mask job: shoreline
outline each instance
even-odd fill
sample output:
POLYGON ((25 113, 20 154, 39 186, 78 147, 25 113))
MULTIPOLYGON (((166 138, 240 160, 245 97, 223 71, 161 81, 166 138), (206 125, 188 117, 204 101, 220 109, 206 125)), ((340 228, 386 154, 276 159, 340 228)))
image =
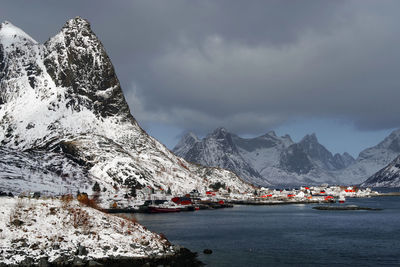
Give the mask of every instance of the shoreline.
POLYGON ((198 267, 206 265, 199 260, 196 252, 193 252, 186 248, 182 247, 177 247, 177 252, 172 255, 165 255, 161 256, 136 258, 132 257, 114 256, 97 259, 85 259, 78 256, 66 258, 61 258, 58 260, 51 262, 45 257, 38 259, 28 257, 23 261, 17 264, 10 264, 0 263, 0 267, 25 266, 57 267, 61 266, 65 267, 74 266, 96 266, 119 267, 142 266, 150 267, 163 266, 169 266, 184 267, 189 266, 198 267))

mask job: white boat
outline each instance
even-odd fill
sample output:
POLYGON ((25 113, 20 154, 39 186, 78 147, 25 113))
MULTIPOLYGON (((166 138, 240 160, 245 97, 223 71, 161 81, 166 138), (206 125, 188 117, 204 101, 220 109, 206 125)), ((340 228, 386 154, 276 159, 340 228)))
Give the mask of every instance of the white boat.
POLYGON ((338 201, 339 199, 339 203, 345 203, 345 196, 344 195, 340 195, 338 201))

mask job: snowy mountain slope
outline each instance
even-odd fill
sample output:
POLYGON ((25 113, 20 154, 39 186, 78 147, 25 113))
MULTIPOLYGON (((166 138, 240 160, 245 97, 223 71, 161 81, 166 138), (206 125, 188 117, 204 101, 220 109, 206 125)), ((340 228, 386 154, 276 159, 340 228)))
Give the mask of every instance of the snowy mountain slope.
POLYGON ((251 187, 236 176, 224 170, 206 170, 202 167, 190 164, 174 155, 170 151, 140 128, 130 112, 111 62, 99 40, 91 30, 90 25, 86 20, 77 17, 68 21, 59 33, 44 44, 39 44, 22 31, 9 23, 1 23, 0 34, 1 75, 0 80, 0 142, 3 147, 19 151, 23 151, 32 149, 60 153, 72 160, 96 179, 100 179, 104 187, 113 188, 118 187, 127 191, 133 186, 140 188, 148 186, 166 189, 170 187, 174 193, 185 193, 195 188, 202 192, 211 184, 218 181, 225 184, 235 191, 251 190, 251 187), (213 177, 203 176, 207 173, 213 173, 213 177))
POLYGON ((400 153, 400 129, 394 131, 387 137, 381 142, 375 146, 364 150, 360 153, 355 162, 344 169, 334 173, 334 175, 340 178, 343 183, 356 184, 363 182, 378 171, 386 166, 397 157, 400 153))
POLYGON ((9 191, 11 188, 13 192, 18 193, 33 191, 40 191, 46 194, 52 195, 70 193, 74 193, 79 190, 84 190, 89 192, 94 179, 86 170, 60 153, 56 153, 32 150, 23 152, 0 147, 0 191, 9 191))
POLYGON ((380 170, 365 181, 359 186, 368 187, 400 187, 400 156, 398 156, 389 164, 384 168, 380 170))
POLYGON ((279 164, 279 156, 281 152, 294 143, 288 135, 283 137, 279 137, 272 131, 260 137, 247 139, 238 137, 239 136, 234 135, 234 141, 238 148, 240 152, 246 160, 257 171, 262 174, 264 170, 269 167, 276 166, 279 164))

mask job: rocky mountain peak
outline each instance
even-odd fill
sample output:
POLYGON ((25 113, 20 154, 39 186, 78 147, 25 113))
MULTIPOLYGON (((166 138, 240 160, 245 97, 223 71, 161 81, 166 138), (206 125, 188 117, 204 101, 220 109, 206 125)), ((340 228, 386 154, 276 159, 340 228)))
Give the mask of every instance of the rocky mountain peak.
POLYGON ((185 134, 183 138, 183 140, 192 141, 199 141, 199 137, 198 139, 197 135, 192 132, 189 132, 185 134))
POLYGON ((182 154, 186 154, 193 146, 195 143, 200 141, 198 137, 193 133, 192 132, 188 132, 183 136, 177 145, 173 148, 173 152, 177 154, 178 155, 182 154))
POLYGON ((15 42, 25 39, 25 41, 28 41, 33 43, 37 43, 35 40, 21 29, 14 25, 10 22, 9 21, 5 21, 0 24, 0 44, 4 45, 7 44, 11 45, 15 42))
POLYGON ((70 30, 76 30, 81 31, 84 29, 91 30, 89 21, 78 16, 67 21, 63 27, 63 29, 70 30))
POLYGON ((345 152, 342 154, 336 153, 333 157, 333 165, 338 169, 342 169, 347 167, 355 162, 355 160, 351 155, 346 152, 345 152))
POLYGON ((305 136, 303 138, 300 142, 301 143, 318 143, 318 140, 315 133, 311 133, 313 134, 308 134, 305 136))
POLYGON ((0 137, 2 144, 12 145, 16 147, 29 146, 31 142, 45 143, 50 136, 91 132, 104 133, 101 122, 106 118, 110 118, 119 122, 127 122, 138 125, 130 113, 113 66, 101 42, 91 30, 90 24, 85 20, 78 17, 68 21, 58 34, 50 39, 44 44, 39 44, 23 31, 9 23, 3 23, 0 33, 0 137), (26 110, 26 106, 35 108, 30 112, 26 110), (73 115, 77 118, 73 120, 65 114, 73 115), (41 120, 39 124, 36 120, 39 116, 41 120), (31 112, 39 115, 31 116, 31 112), (22 138, 27 135, 31 138, 22 138))
POLYGON ((289 134, 285 134, 285 135, 281 137, 289 144, 294 143, 290 135, 289 134))
POLYGON ((215 135, 224 134, 228 133, 227 129, 223 127, 219 127, 215 129, 212 134, 215 135))
POLYGON ((125 119, 133 120, 127 103, 126 102, 113 66, 101 42, 92 31, 88 21, 79 17, 77 17, 66 22, 60 33, 55 36, 45 43, 46 53, 44 61, 47 71, 57 86, 68 88, 68 101, 66 105, 70 108, 76 111, 80 111, 82 107, 94 111, 96 115, 103 117, 113 116, 117 115, 125 119))
POLYGON ((380 148, 386 148, 391 150, 395 152, 399 152, 400 154, 400 129, 394 131, 380 143, 379 143, 377 147, 380 148))
POLYGON ((216 128, 211 134, 207 135, 206 139, 207 138, 214 138, 218 140, 219 139, 232 139, 231 135, 227 130, 227 129, 223 127, 218 127, 220 128, 216 128))
POLYGON ((1 23, 0 28, 0 44, 4 49, 9 48, 18 44, 19 43, 23 43, 21 44, 26 45, 37 44, 37 42, 30 36, 22 30, 14 25, 8 21, 5 21, 1 23))
POLYGON ((208 166, 224 168, 233 172, 245 179, 254 181, 254 178, 259 180, 261 177, 259 173, 253 169, 250 165, 241 155, 235 142, 235 140, 239 138, 235 135, 230 133, 223 127, 219 127, 209 134, 204 138, 200 140, 194 135, 190 133, 183 137, 173 150, 175 154, 184 158, 188 161, 208 166))

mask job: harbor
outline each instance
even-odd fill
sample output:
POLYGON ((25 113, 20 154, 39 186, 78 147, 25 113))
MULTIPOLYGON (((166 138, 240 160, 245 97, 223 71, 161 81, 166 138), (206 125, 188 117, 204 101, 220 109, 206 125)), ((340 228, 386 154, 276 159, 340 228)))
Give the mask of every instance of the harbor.
POLYGON ((168 194, 163 190, 157 192, 153 189, 146 188, 141 194, 142 198, 136 198, 134 199, 118 197, 117 195, 112 199, 104 199, 98 198, 105 212, 112 213, 167 213, 204 210, 227 208, 231 208, 235 205, 250 205, 254 206, 265 205, 283 205, 306 204, 326 204, 335 203, 344 204, 348 198, 363 198, 379 196, 398 196, 400 193, 379 193, 368 188, 359 188, 355 186, 332 186, 325 185, 321 186, 306 186, 295 189, 280 189, 258 188, 253 191, 242 194, 232 193, 227 189, 221 187, 216 190, 201 192, 194 190, 182 196, 175 196, 168 194), (108 203, 113 203, 107 208, 105 207, 108 203))
POLYGON ((200 260, 210 266, 231 266, 235 267, 246 266, 325 266, 333 262, 338 265, 345 266, 397 266, 399 262, 398 252, 400 248, 399 241, 398 221, 400 218, 399 197, 347 198, 345 205, 328 203, 324 204, 262 205, 236 205, 232 208, 215 211, 209 210, 191 213, 149 214, 130 214, 139 222, 152 231, 165 234, 171 242, 187 247, 192 251, 198 252, 200 260), (332 205, 344 207, 350 205, 380 209, 380 211, 356 210, 339 211, 313 209, 313 206, 328 206, 332 205), (201 252, 206 248, 210 249, 214 252, 208 256, 201 252), (376 248, 371 251, 371 243, 376 248), (379 224, 378 228, 370 227, 379 224))

